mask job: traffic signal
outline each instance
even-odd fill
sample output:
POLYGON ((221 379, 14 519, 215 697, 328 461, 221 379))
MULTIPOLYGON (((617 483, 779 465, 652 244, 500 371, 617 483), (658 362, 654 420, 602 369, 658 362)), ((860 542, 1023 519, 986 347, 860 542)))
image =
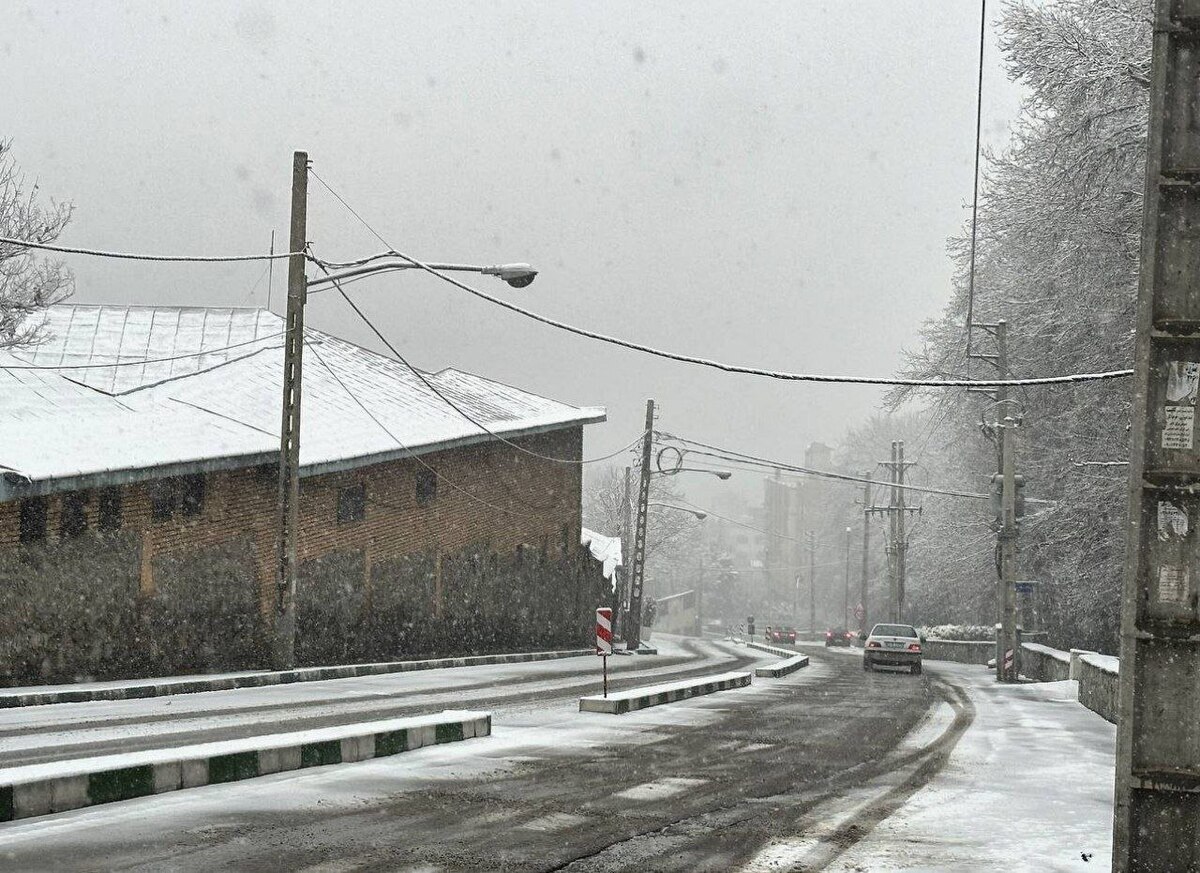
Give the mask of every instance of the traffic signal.
POLYGON ((755 636, 755 620, 753 616, 749 616, 747 619, 747 635, 751 637, 755 636))

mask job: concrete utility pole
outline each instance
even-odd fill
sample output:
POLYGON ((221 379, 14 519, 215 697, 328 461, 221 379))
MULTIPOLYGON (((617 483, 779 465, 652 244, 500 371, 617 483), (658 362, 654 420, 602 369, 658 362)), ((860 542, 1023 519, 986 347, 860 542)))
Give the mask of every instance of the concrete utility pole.
POLYGON ((624 629, 627 618, 629 591, 629 582, 632 566, 632 525, 630 517, 632 509, 631 492, 631 468, 626 466, 624 470, 623 496, 620 506, 619 531, 622 551, 622 565, 617 568, 617 587, 613 627, 614 639, 624 639, 624 629))
POLYGON ((1197 46, 1200 42, 1200 6, 1194 1, 1156 0, 1137 327, 1129 481, 1129 522, 1122 609, 1113 863, 1116 872, 1200 869, 1200 608, 1200 534, 1200 495, 1197 491, 1200 463, 1195 440, 1195 412, 1200 374, 1200 263, 1196 255, 1196 227, 1200 225, 1200 129, 1197 125, 1197 46))
POLYGON ((630 605, 626 619, 627 631, 626 638, 628 647, 633 650, 640 646, 645 552, 647 529, 647 520, 651 474, 651 463, 654 423, 654 399, 649 399, 647 405, 645 431, 642 448, 640 478, 630 584, 630 605))
MULTIPOLYGON (((1016 594, 1015 590, 1017 541, 1019 533, 1016 521, 1016 498, 1017 478, 1014 473, 1015 431, 1020 419, 1015 412, 1016 403, 1006 385, 990 389, 967 388, 971 392, 986 394, 994 400, 998 471, 996 475, 1000 485, 1000 511, 998 530, 999 562, 996 594, 997 614, 997 633, 995 666, 997 682, 1015 682, 1019 674, 1020 652, 1016 620, 1016 594), (1010 650, 1013 654, 1012 663, 1008 663, 1006 655, 1010 650)), ((1010 377, 1007 344, 1007 322, 1001 319, 995 323, 971 323, 970 330, 983 330, 995 339, 996 354, 970 354, 970 358, 984 361, 994 366, 1001 379, 1010 377)))
POLYGON ((815 585, 816 581, 815 570, 815 533, 811 530, 807 532, 810 574, 809 579, 810 600, 809 607, 809 620, 810 634, 816 634, 815 611, 815 585))
POLYGON ((850 540, 852 532, 852 527, 847 527, 845 531, 846 536, 845 551, 844 605, 843 616, 844 627, 849 628, 850 624, 850 576, 851 554, 851 544, 850 540))
POLYGON ((889 517, 890 537, 887 546, 889 581, 888 615, 890 621, 897 622, 902 620, 905 594, 907 539, 905 528, 907 513, 920 512, 920 507, 906 507, 905 502, 904 476, 907 468, 915 466, 915 462, 904 462, 904 441, 892 441, 891 462, 880 462, 880 466, 886 467, 890 473, 890 501, 888 506, 881 507, 871 506, 865 509, 865 514, 885 514, 889 517))
POLYGON ((289 259, 284 359, 278 505, 275 628, 273 664, 276 669, 291 669, 295 663, 296 603, 296 582, 298 559, 298 522, 302 363, 304 340, 304 309, 307 292, 305 269, 308 155, 297 150, 294 154, 292 181, 289 259))
MULTIPOLYGON (((863 539, 860 602, 862 607, 862 617, 860 621, 860 631, 865 632, 869 626, 869 551, 870 529, 871 484, 869 480, 864 486, 863 499, 863 539)), ((864 478, 871 480, 871 471, 864 473, 864 478)))

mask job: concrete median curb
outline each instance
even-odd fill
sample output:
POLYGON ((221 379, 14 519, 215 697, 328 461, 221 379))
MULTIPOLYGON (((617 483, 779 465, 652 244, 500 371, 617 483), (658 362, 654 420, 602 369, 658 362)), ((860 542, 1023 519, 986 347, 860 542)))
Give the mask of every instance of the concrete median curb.
POLYGON ((749 673, 731 672, 717 675, 612 693, 607 696, 590 696, 579 698, 579 711, 611 714, 620 714, 712 693, 750 685, 753 679, 749 673))
POLYGON ((69 686, 61 689, 47 688, 0 691, 0 709, 51 704, 113 700, 140 699, 164 696, 277 685, 300 682, 332 680, 412 671, 554 660, 595 654, 593 649, 517 653, 304 668, 282 671, 265 671, 155 680, 136 680, 125 683, 99 683, 94 687, 69 686))
POLYGON ((786 649, 756 642, 748 642, 748 647, 778 655, 785 656, 785 660, 773 664, 756 667, 754 676, 762 678, 781 678, 809 665, 809 656, 797 653, 793 650, 786 649))
POLYGON ((0 771, 0 821, 9 821, 182 789, 238 781, 290 770, 390 756, 428 746, 491 735, 491 712, 447 711, 434 715, 404 718, 179 747, 23 766, 0 771))
POLYGON ((776 663, 755 668, 755 676, 762 678, 781 678, 809 665, 809 655, 797 655, 790 658, 776 663))

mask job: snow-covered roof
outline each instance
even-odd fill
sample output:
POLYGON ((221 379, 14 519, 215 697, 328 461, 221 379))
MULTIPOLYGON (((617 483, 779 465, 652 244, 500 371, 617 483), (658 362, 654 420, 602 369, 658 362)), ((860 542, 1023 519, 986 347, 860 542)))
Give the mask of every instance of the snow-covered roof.
MULTIPOLYGON (((273 461, 279 451, 284 319, 262 309, 135 306, 57 305, 45 314, 48 340, 33 348, 0 353, 0 471, 35 484, 94 477, 117 481, 163 474, 162 467, 232 467, 273 461), (30 365, 57 369, 20 369, 30 365)), ((302 474, 308 475, 493 439, 444 401, 403 364, 318 331, 307 330, 304 360, 301 459, 302 474)), ((604 409, 575 407, 458 370, 447 369, 424 377, 453 403, 492 432, 508 437, 603 421, 604 409)))

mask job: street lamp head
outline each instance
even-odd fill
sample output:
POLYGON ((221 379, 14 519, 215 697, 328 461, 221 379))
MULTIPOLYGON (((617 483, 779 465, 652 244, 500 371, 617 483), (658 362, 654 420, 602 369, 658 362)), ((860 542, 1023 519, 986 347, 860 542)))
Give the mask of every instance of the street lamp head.
POLYGON ((716 477, 722 481, 731 479, 732 473, 729 471, 721 470, 715 472, 716 477))
POLYGON ((697 520, 703 521, 707 517, 707 513, 700 511, 696 511, 693 513, 697 520))
POLYGON ((532 283, 538 272, 528 264, 524 263, 516 263, 483 268, 482 274, 497 276, 514 288, 524 288, 532 283))

